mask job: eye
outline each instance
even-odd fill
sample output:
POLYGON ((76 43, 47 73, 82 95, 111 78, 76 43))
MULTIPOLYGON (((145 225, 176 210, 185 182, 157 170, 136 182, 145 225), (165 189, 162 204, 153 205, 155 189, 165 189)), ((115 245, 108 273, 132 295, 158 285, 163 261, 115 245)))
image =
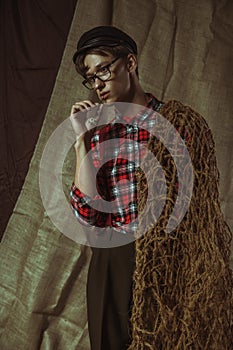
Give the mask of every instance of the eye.
POLYGON ((93 77, 90 77, 85 80, 90 84, 94 83, 95 81, 94 75, 93 77))
POLYGON ((104 74, 108 73, 108 66, 103 66, 105 67, 100 68, 98 71, 97 75, 106 75, 104 74))

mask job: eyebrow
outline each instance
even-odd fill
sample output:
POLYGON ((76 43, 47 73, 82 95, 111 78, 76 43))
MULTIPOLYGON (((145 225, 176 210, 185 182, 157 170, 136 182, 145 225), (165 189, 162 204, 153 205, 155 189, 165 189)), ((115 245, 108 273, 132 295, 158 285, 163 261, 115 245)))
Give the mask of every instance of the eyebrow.
MULTIPOLYGON (((90 77, 94 75, 95 74, 96 74, 97 71, 98 73, 98 69, 103 67, 109 64, 109 63, 107 60, 106 62, 102 62, 96 65, 95 68, 96 72, 95 73, 91 74, 85 74, 85 77, 90 77)), ((91 68, 87 67, 87 70, 91 68)))

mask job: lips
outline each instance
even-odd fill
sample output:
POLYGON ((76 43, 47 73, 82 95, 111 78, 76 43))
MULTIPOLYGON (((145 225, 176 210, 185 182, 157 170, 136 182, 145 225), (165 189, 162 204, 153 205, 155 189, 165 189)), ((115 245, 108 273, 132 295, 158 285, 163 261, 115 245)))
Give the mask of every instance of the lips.
POLYGON ((108 97, 110 93, 111 92, 102 92, 100 95, 101 100, 106 100, 108 97))

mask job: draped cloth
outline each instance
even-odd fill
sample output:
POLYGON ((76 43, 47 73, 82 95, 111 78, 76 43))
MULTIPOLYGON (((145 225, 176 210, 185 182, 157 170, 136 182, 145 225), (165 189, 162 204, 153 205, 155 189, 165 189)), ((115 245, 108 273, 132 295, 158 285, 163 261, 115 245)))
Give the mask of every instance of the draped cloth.
MULTIPOLYGON (((92 97, 82 86, 80 77, 76 74, 72 61, 78 38, 85 31, 95 26, 113 24, 130 34, 138 42, 139 56, 139 72, 141 84, 145 90, 154 93, 159 100, 175 99, 191 106, 205 117, 214 135, 218 165, 220 171, 219 200, 227 223, 232 227, 232 166, 232 110, 233 106, 232 65, 233 56, 232 39, 232 1, 209 0, 205 1, 159 0, 143 1, 121 0, 117 1, 97 0, 94 7, 92 0, 78 0, 65 49, 51 98, 23 187, 5 232, 1 246, 0 268, 1 308, 1 332, 0 347, 5 350, 19 349, 66 350, 86 350, 90 349, 87 325, 86 304, 86 280, 90 254, 89 247, 79 245, 67 237, 53 225, 43 206, 38 183, 39 164, 45 145, 55 128, 68 117, 73 103, 92 97)), ((210 253, 214 247, 209 247, 204 255, 204 242, 200 259, 195 262, 194 257, 188 262, 184 259, 194 270, 203 273, 201 283, 207 282, 206 288, 200 296, 201 300, 209 300, 208 313, 216 315, 211 303, 219 302, 215 293, 212 299, 208 298, 209 288, 208 277, 201 268, 202 264, 211 268, 211 278, 216 268, 216 289, 221 280, 227 284, 227 256, 221 248, 219 254, 220 262, 215 254, 213 266, 211 266, 210 253)), ((192 309, 198 306, 198 301, 191 298, 192 294, 186 295, 181 293, 174 296, 174 303, 180 311, 172 308, 171 301, 162 300, 163 310, 159 310, 160 319, 178 320, 182 326, 182 337, 175 339, 193 339, 194 335, 187 337, 188 321, 193 325, 190 317, 192 309), (191 302, 185 315, 179 296, 191 302)), ((135 315, 133 331, 136 347, 139 339, 143 340, 146 349, 148 342, 154 343, 146 332, 151 330, 146 313, 141 320, 142 303, 138 303, 139 309, 135 315), (144 325, 140 331, 141 321, 144 325)), ((68 200, 69 192, 75 169, 75 154, 70 150, 63 168, 63 186, 68 200)), ((166 343, 170 341, 165 328, 155 329, 158 343, 162 334, 166 334, 166 343)), ((153 310, 157 310, 160 295, 155 295, 157 291, 153 290, 153 297, 156 302, 153 306, 153 310)), ((47 195, 51 198, 51 205, 57 201, 56 189, 47 195)), ((225 312, 228 302, 221 306, 220 319, 225 312)), ((142 272, 139 253, 137 271, 142 272)), ((195 242, 190 241, 188 245, 194 252, 195 242)), ((146 292, 144 288, 141 295, 145 301, 146 292)), ((223 334, 222 328, 228 324, 224 321, 219 334, 223 334)), ((135 279, 135 293, 138 293, 138 286, 135 279)), ((198 292, 198 283, 192 287, 198 292)), ((174 329, 175 324, 170 321, 169 325, 174 329)), ((34 107, 30 111, 30 119, 33 114, 34 107)), ((139 249, 143 241, 138 241, 139 249)), ((216 236, 213 230, 213 237, 215 242, 216 236)), ((153 275, 153 282, 158 276, 153 275)), ((142 281, 146 281, 142 273, 142 281)), ((197 323, 193 329, 197 330, 197 323)), ((50 178, 51 183, 55 180, 50 178)))

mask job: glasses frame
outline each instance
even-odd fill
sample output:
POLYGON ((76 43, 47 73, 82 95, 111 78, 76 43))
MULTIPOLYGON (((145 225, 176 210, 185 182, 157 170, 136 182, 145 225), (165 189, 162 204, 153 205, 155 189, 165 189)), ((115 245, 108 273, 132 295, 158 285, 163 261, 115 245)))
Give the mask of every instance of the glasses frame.
POLYGON ((106 69, 107 69, 109 75, 108 77, 103 79, 104 78, 98 75, 98 71, 93 75, 88 78, 84 79, 82 83, 87 89, 92 90, 94 89, 94 86, 96 78, 97 78, 103 82, 106 81, 108 81, 111 77, 112 72, 111 72, 109 68, 119 59, 123 56, 118 56, 112 61, 106 65, 103 66, 99 68, 99 70, 106 69), (93 84, 88 81, 91 80, 93 81, 93 84), (87 85, 88 83, 89 85, 89 86, 87 85))

